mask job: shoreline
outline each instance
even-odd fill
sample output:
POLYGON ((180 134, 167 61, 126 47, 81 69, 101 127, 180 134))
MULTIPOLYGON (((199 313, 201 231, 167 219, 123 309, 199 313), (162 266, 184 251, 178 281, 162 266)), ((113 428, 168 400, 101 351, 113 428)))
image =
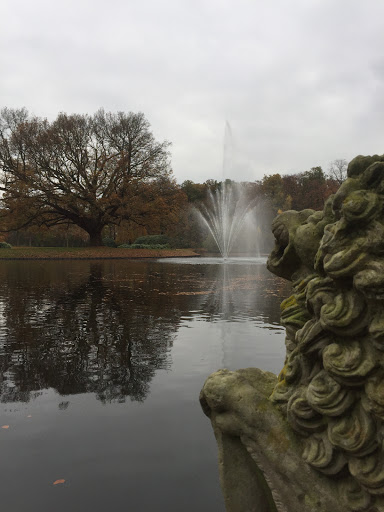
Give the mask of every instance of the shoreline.
POLYGON ((37 260, 102 260, 140 260, 164 258, 172 258, 185 257, 189 258, 200 257, 200 254, 191 249, 125 249, 104 247, 98 248, 65 248, 61 247, 55 248, 43 247, 16 247, 11 249, 0 249, 0 260, 10 261, 37 260))

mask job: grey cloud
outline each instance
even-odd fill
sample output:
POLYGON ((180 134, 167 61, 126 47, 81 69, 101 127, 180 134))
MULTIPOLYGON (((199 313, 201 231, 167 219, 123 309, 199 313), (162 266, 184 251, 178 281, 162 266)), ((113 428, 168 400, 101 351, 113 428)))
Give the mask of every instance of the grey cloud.
POLYGON ((173 170, 178 180, 204 181, 209 178, 221 179, 222 173, 224 123, 227 118, 231 122, 236 140, 236 179, 260 179, 264 173, 301 171, 315 165, 326 167, 335 158, 352 158, 356 153, 381 153, 383 100, 383 33, 381 24, 384 8, 381 0, 338 0, 301 0, 265 2, 250 0, 130 0, 112 0, 108 3, 88 0, 57 2, 38 0, 5 0, 2 15, 3 26, 0 34, 2 79, 0 85, 2 104, 9 106, 25 106, 38 115, 53 117, 59 111, 92 112, 101 106, 111 110, 143 111, 151 123, 156 137, 172 141, 173 170))

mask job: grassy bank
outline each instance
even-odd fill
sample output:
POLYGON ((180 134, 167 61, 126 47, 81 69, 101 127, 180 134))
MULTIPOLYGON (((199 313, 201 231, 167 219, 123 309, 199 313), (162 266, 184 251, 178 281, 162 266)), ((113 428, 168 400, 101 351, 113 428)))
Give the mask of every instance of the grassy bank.
POLYGON ((200 256, 191 249, 130 249, 102 247, 75 248, 55 247, 15 247, 11 249, 0 249, 0 260, 18 260, 27 259, 25 260, 56 259, 131 259, 154 258, 191 257, 200 256))

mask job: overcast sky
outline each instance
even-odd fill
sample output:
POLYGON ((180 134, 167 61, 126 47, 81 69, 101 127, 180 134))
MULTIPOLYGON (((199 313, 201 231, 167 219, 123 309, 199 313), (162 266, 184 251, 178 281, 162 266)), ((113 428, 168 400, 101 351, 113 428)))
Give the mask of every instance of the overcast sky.
POLYGON ((264 174, 301 172, 319 164, 326 171, 330 162, 337 158, 351 159, 358 154, 384 153, 384 0, 108 0, 0 0, 0 106, 17 107, 26 106, 31 113, 52 119, 60 112, 92 113, 100 107, 113 111, 143 111, 157 139, 171 141, 172 167, 178 182, 190 179, 196 182, 222 178, 224 130, 226 121, 230 123, 234 140, 232 178, 239 180, 260 180, 264 174))

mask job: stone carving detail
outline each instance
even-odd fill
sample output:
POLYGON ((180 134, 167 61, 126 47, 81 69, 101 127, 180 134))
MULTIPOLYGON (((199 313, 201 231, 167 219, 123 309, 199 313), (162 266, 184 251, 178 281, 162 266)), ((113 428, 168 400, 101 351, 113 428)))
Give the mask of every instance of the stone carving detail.
MULTIPOLYGON (((227 374, 215 374, 208 379, 201 396, 202 403, 215 428, 224 434, 238 435, 263 474, 272 492, 277 511, 320 510, 384 511, 384 200, 384 156, 356 157, 349 165, 347 179, 325 205, 322 213, 310 210, 282 212, 273 223, 276 246, 268 260, 269 271, 293 282, 293 294, 281 304, 281 321, 286 329, 286 363, 272 389, 272 376, 267 377, 272 393, 260 399, 262 382, 266 377, 259 371, 244 370, 242 374, 230 371, 233 386, 245 386, 244 378, 253 389, 254 406, 234 405, 232 388, 226 389, 223 378, 229 383, 227 374), (284 490, 284 482, 273 476, 278 470, 279 461, 271 462, 271 455, 256 441, 263 438, 263 421, 267 424, 282 424, 282 438, 288 436, 299 452, 303 467, 291 454, 296 470, 303 478, 296 485, 302 489, 304 499, 295 502, 284 490), (226 406, 219 412, 212 397, 216 394, 226 394, 226 406), (305 467, 314 469, 310 474, 316 491, 311 492, 305 467), (224 410, 227 418, 232 417, 232 431, 222 419, 224 410), (264 408, 272 404, 269 416, 264 416, 258 399, 264 408), (280 416, 273 419, 276 410, 280 416)), ((286 448, 279 464, 288 464, 286 448)), ((287 468, 285 473, 295 482, 295 474, 287 468)), ((232 508, 227 504, 228 510, 246 511, 237 505, 232 508)))

